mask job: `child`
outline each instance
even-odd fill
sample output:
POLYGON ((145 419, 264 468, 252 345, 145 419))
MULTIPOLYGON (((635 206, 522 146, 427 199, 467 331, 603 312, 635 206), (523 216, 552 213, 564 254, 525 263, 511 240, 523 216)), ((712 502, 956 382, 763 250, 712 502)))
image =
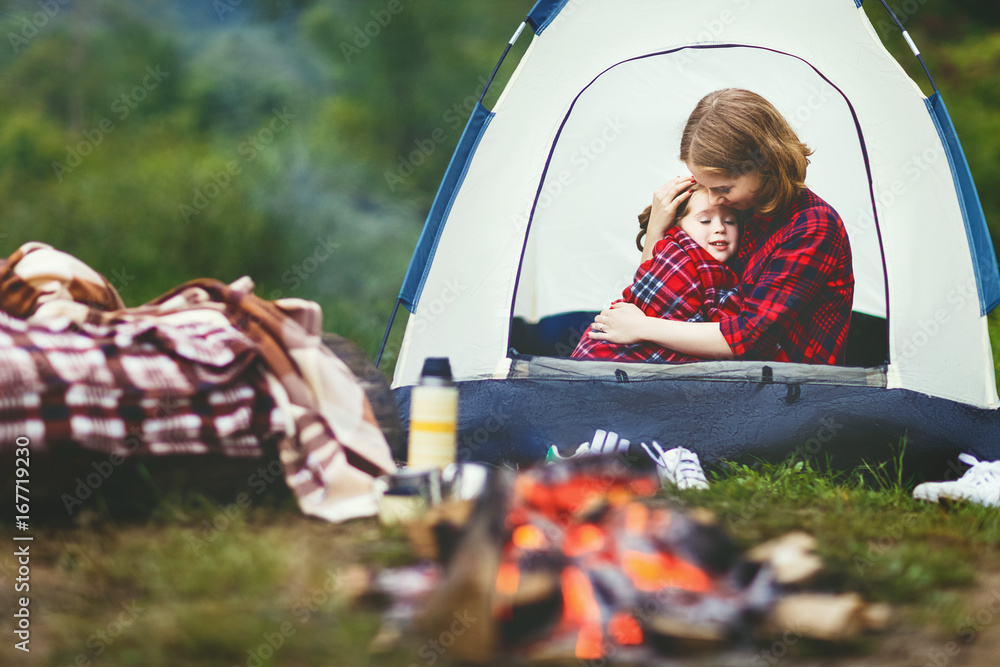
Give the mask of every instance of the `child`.
MULTIPOLYGON (((651 249, 651 257, 640 265, 632 285, 624 290, 622 301, 634 304, 648 317, 693 321, 718 321, 722 314, 737 314, 740 310, 738 298, 734 298, 737 288, 737 276, 724 264, 735 254, 739 238, 738 214, 735 210, 726 206, 711 206, 707 190, 695 184, 688 199, 679 203, 675 216, 679 221, 663 234, 663 238, 651 245, 652 237, 643 241, 650 215, 649 207, 639 217, 641 227, 636 243, 640 250, 651 249)), ((645 341, 629 344, 621 344, 592 339, 586 331, 571 356, 575 358, 657 362, 679 362, 697 359, 645 341)))

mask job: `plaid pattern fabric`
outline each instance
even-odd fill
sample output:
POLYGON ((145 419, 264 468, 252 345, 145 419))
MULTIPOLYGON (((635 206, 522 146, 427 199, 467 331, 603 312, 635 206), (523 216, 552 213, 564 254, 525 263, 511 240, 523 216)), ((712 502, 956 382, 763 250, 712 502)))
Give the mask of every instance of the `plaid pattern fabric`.
POLYGON ((786 360, 803 363, 843 364, 845 356, 845 345, 852 307, 854 284, 851 249, 842 220, 833 207, 805 188, 786 210, 769 217, 756 216, 744 224, 740 247, 733 267, 740 275, 742 312, 721 319, 721 331, 737 359, 786 360))
MULTIPOLYGON (((633 284, 623 291, 622 301, 635 304, 648 316, 666 319, 698 322, 705 321, 717 321, 724 315, 734 315, 740 312, 736 275, 729 268, 712 257, 679 227, 673 226, 654 247, 653 257, 639 266, 633 284)), ((619 344, 591 339, 585 332, 571 356, 575 358, 647 362, 661 362, 676 363, 694 361, 698 359, 651 343, 619 344)))
POLYGON ((253 341, 231 327, 223 339, 217 325, 192 323, 183 327, 156 326, 149 322, 129 321, 99 325, 62 318, 25 321, 0 311, 0 391, 4 399, 0 406, 0 444, 12 446, 17 436, 27 435, 35 448, 45 449, 56 443, 71 442, 90 450, 121 456, 158 453, 221 453, 233 456, 260 456, 260 439, 269 435, 273 402, 255 358, 253 341), (220 366, 204 368, 202 362, 183 350, 207 346, 229 352, 220 366))
POLYGON ((374 477, 396 469, 391 454, 360 384, 344 363, 320 343, 321 313, 317 304, 296 298, 270 302, 252 295, 253 283, 247 277, 228 285, 207 278, 186 283, 153 302, 136 308, 113 308, 121 300, 105 280, 77 260, 42 243, 25 245, 0 265, 0 284, 15 288, 0 292, 0 447, 13 447, 18 436, 27 436, 38 451, 65 444, 121 456, 220 453, 229 456, 262 456, 262 442, 276 440, 286 479, 305 513, 336 521, 371 514, 376 510, 371 494, 374 477))

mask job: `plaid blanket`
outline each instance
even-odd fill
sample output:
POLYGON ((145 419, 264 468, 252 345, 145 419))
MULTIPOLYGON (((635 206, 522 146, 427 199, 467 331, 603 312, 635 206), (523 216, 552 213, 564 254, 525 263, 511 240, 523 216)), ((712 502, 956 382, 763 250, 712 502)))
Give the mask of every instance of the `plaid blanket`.
POLYGON ((335 521, 373 514, 377 508, 371 492, 373 477, 395 470, 391 454, 360 384, 345 364, 320 343, 321 313, 318 304, 296 298, 269 302, 252 294, 253 284, 247 276, 229 285, 208 278, 192 281, 141 307, 126 308, 111 284, 81 261, 42 243, 25 244, 0 265, 0 447, 13 447, 17 437, 26 435, 38 452, 65 444, 121 456, 219 453, 229 456, 262 456, 262 443, 276 440, 285 478, 304 513, 335 521))
MULTIPOLYGON (((623 291, 622 301, 637 305, 647 316, 673 320, 698 321, 719 321, 723 315, 737 315, 741 311, 737 277, 733 271, 710 255, 676 224, 666 234, 654 247, 653 257, 640 265, 635 275, 633 283, 623 291)), ((588 327, 572 354, 572 358, 675 363, 697 361, 699 359, 644 341, 632 344, 620 344, 591 339, 588 335, 588 327)))

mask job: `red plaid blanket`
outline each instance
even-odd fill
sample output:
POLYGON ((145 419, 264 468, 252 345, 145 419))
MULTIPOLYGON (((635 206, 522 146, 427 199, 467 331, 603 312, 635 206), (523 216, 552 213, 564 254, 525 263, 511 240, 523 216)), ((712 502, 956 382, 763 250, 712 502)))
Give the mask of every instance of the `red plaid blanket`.
POLYGON ((186 283, 145 306, 125 309, 113 287, 85 264, 42 243, 24 245, 0 266, 0 447, 13 447, 18 436, 28 436, 32 447, 44 452, 56 442, 121 456, 220 453, 229 456, 262 456, 261 443, 276 439, 285 477, 305 513, 335 521, 375 513, 372 478, 396 468, 363 390, 347 366, 320 343, 321 313, 317 304, 295 298, 271 302, 252 295, 253 283, 247 277, 228 285, 207 278, 186 283))
MULTIPOLYGON (((717 321, 724 315, 736 316, 741 312, 737 277, 729 268, 712 257, 678 226, 673 226, 654 247, 653 257, 639 266, 632 284, 623 291, 622 300, 636 305, 648 316, 674 320, 699 321, 717 321)), ((699 359, 650 343, 619 344, 591 339, 587 334, 588 328, 572 354, 573 358, 675 363, 694 361, 699 359)))

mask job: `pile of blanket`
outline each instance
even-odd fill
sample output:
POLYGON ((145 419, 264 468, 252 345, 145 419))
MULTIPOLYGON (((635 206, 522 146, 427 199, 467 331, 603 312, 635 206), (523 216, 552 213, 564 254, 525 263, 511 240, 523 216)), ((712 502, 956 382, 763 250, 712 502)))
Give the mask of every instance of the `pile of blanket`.
POLYGON ((321 312, 317 303, 299 299, 265 300, 253 295, 253 283, 247 276, 229 285, 210 279, 193 280, 142 306, 126 309, 117 291, 106 279, 78 259, 42 243, 28 243, 0 264, 0 449, 13 447, 18 437, 27 437, 34 452, 51 452, 54 444, 125 456, 221 453, 233 457, 261 457, 263 443, 276 441, 284 475, 303 512, 336 522, 376 512, 373 478, 396 469, 392 456, 361 385, 347 366, 321 343, 321 312))

